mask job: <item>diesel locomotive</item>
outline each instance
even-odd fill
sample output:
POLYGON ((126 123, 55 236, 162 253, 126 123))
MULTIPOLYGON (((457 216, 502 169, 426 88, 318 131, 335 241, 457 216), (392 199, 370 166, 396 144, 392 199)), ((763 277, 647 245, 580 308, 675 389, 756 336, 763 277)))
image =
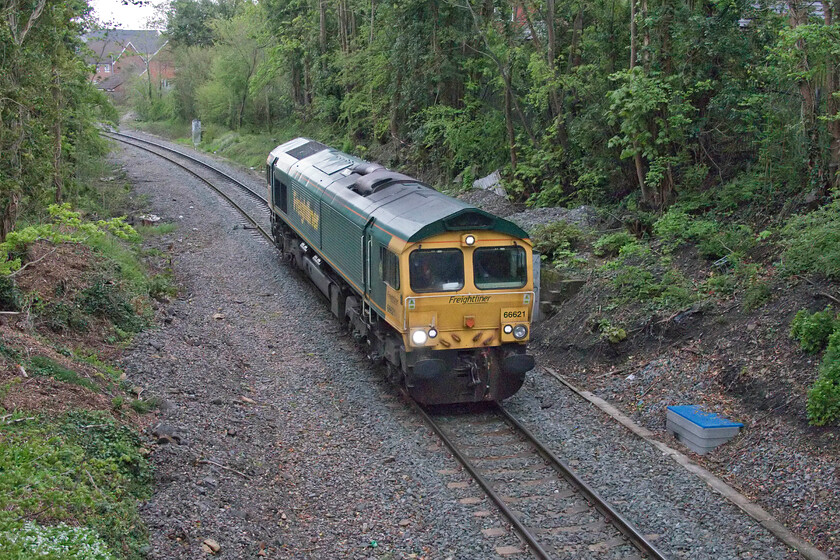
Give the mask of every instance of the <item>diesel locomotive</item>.
POLYGON ((268 156, 266 170, 273 237, 282 254, 307 275, 328 300, 332 313, 368 346, 369 355, 388 366, 389 377, 406 388, 413 399, 426 405, 501 400, 517 392, 535 361, 526 351, 534 302, 532 248, 527 233, 514 224, 445 195, 411 177, 352 156, 307 138, 297 138, 275 148, 268 156))

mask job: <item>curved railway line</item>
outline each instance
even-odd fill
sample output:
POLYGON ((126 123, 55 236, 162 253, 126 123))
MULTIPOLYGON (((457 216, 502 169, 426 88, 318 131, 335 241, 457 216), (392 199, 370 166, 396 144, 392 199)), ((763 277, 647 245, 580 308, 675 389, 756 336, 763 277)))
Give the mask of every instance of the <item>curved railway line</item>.
POLYGON ((215 184, 192 169, 173 158, 158 152, 146 146, 150 146, 166 151, 212 172, 222 177, 265 206, 267 211, 267 202, 265 196, 223 171, 194 157, 179 151, 151 141, 120 133, 108 131, 101 133, 105 136, 121 143, 140 149, 157 156, 175 165, 200 180, 224 199, 235 209, 251 224, 252 228, 259 232, 264 238, 273 243, 271 233, 262 226, 239 204, 215 184))
MULTIPOLYGON (((597 558, 624 560, 643 558, 662 559, 667 558, 611 506, 603 500, 560 459, 519 422, 498 404, 477 408, 462 408, 460 413, 427 411, 409 399, 414 408, 494 503, 532 554, 541 559, 572 558, 597 558)), ((180 151, 134 136, 108 131, 102 135, 163 158, 199 179, 227 201, 264 237, 273 243, 272 235, 237 202, 211 181, 175 158, 180 158, 216 174, 268 207, 264 196, 223 171, 180 151), (172 157, 157 150, 168 152, 172 157)))

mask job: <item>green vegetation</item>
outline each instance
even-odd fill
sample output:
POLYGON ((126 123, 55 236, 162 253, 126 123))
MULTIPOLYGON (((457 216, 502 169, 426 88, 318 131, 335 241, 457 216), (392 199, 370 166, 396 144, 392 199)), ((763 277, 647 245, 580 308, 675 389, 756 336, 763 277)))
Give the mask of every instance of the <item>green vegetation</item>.
POLYGON ((637 239, 628 232, 621 232, 606 234, 593 243, 593 253, 598 256, 603 257, 612 257, 617 256, 624 247, 632 244, 637 243, 637 239))
POLYGON ((804 309, 798 311, 791 324, 790 335, 800 342, 801 347, 804 351, 814 354, 826 349, 819 368, 819 376, 808 393, 807 412, 809 420, 813 425, 824 425, 840 419, 840 318, 830 305, 822 311, 811 313, 804 309))
POLYGON ((31 374, 49 376, 63 382, 77 385, 85 387, 93 391, 98 391, 98 386, 88 379, 80 377, 78 373, 62 366, 50 358, 43 356, 33 356, 29 361, 29 366, 28 370, 31 374))
POLYGON ((782 232, 786 249, 783 255, 783 269, 790 274, 815 273, 835 280, 840 279, 840 199, 813 212, 795 217, 789 222, 782 232))
POLYGON ((828 306, 822 311, 811 313, 804 309, 797 312, 791 324, 790 335, 800 342, 801 348, 807 352, 815 354, 823 350, 826 346, 831 335, 840 324, 832 307, 828 306))
POLYGON ((636 303, 643 304, 648 311, 665 310, 679 310, 692 304, 698 297, 695 287, 690 282, 671 261, 669 257, 657 255, 648 244, 634 242, 621 246, 617 258, 608 261, 600 268, 600 272, 611 284, 615 293, 613 300, 614 306, 636 303))
MULTIPOLYGON (((167 23, 178 79, 172 91, 138 90, 133 103, 141 117, 184 137, 192 118, 203 120, 206 149, 230 154, 254 167, 262 164, 266 149, 293 135, 306 135, 391 166, 405 166, 445 185, 458 175, 466 180, 500 169, 510 196, 540 206, 575 202, 608 203, 631 199, 643 210, 659 211, 694 198, 725 213, 743 212, 755 203, 779 206, 810 191, 824 194, 839 181, 832 173, 840 162, 840 127, 836 126, 840 19, 835 3, 825 5, 830 17, 822 18, 805 5, 781 8, 751 1, 684 3, 656 0, 646 2, 540 3, 524 5, 508 0, 487 3, 411 1, 387 4, 343 0, 336 5, 274 0, 259 2, 179 0, 172 3, 167 23)), ((753 235, 738 224, 725 225, 702 251, 713 259, 739 250, 753 235)), ((689 236, 707 237, 701 222, 689 236)))
POLYGON ((22 211, 27 219, 38 216, 49 202, 77 202, 84 197, 89 187, 79 176, 105 153, 107 145, 96 133, 98 122, 116 121, 117 114, 104 95, 91 85, 89 70, 82 57, 83 47, 81 36, 90 24, 88 3, 60 0, 50 3, 47 10, 43 2, 4 3, 0 11, 4 23, 0 28, 0 44, 3 54, 0 58, 0 157, 0 243, 13 230, 22 211))
POLYGON ((827 344, 827 350, 823 358, 819 371, 819 376, 808 393, 807 411, 809 420, 813 425, 825 425, 840 419, 840 326, 836 326, 834 332, 830 337, 827 344))
POLYGON ((151 474, 148 463, 141 453, 140 441, 131 429, 119 425, 107 414, 80 411, 67 413, 52 419, 39 416, 31 419, 20 413, 4 416, 12 421, 0 423, 0 521, 0 544, 4 558, 24 560, 35 557, 91 559, 142 558, 141 549, 147 538, 137 508, 139 501, 149 496, 151 474))

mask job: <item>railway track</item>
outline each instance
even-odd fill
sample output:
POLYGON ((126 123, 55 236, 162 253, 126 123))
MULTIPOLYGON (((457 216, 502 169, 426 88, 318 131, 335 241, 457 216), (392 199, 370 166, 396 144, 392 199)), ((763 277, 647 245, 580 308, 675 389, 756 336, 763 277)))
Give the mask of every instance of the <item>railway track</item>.
POLYGON ((268 211, 268 203, 264 195, 220 169, 187 154, 160 144, 151 141, 120 133, 103 130, 102 135, 111 139, 155 155, 177 166, 201 181, 227 201, 248 223, 253 230, 257 231, 260 235, 273 244, 273 239, 270 231, 261 225, 242 205, 238 203, 227 193, 217 185, 188 166, 175 158, 180 158, 203 169, 209 170, 231 184, 262 205, 267 217, 268 211), (173 155, 167 155, 155 150, 160 150, 173 155))
MULTIPOLYGON (((525 427, 499 404, 493 404, 476 411, 475 407, 450 409, 445 412, 434 412, 415 405, 417 411, 502 513, 533 555, 540 559, 589 558, 624 560, 644 558, 661 559, 667 558, 619 513, 607 503, 525 427)), ((516 547, 507 546, 496 547, 499 553, 505 555, 517 553, 516 547)), ((502 536, 502 530, 489 531, 488 536, 502 536)), ((452 488, 457 488, 459 483, 451 483, 452 488)))
MULTIPOLYGON (((429 412, 407 398, 414 408, 499 509, 525 544, 521 550, 511 546, 496 548, 503 555, 529 552, 540 559, 591 558, 615 560, 667 558, 570 469, 500 405, 447 408, 448 412, 429 412)), ((240 213, 258 233, 273 243, 271 235, 246 209, 211 181, 176 158, 210 171, 236 187, 267 209, 267 203, 263 195, 221 170, 187 154, 151 141, 120 133, 102 131, 104 136, 155 155, 170 162, 194 176, 220 195, 240 213)), ((499 536, 491 530, 487 536, 499 536)), ((460 488, 459 483, 453 483, 452 488, 460 488)))

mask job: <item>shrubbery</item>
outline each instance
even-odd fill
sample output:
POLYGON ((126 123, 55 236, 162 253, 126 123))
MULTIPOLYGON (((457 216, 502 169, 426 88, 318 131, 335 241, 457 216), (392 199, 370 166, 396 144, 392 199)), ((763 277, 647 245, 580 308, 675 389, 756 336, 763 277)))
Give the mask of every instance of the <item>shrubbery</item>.
POLYGON ((783 269, 789 274, 814 273, 834 279, 840 279, 840 199, 808 214, 792 218, 783 230, 783 242, 786 247, 782 260, 783 269))
POLYGON ((829 339, 827 351, 824 356, 819 370, 820 374, 808 393, 807 413, 810 422, 815 425, 824 425, 840 419, 840 328, 836 328, 834 332, 829 339))
POLYGON ((832 306, 828 306, 823 311, 811 313, 804 309, 800 310, 795 316, 791 324, 790 336, 799 341, 802 349, 813 354, 820 352, 825 347, 831 335, 839 324, 832 306))
POLYGON ((819 376, 808 392, 807 413, 810 423, 816 425, 824 425, 840 419, 840 321, 832 308, 829 306, 821 312, 811 313, 803 309, 796 314, 791 326, 791 336, 797 339, 804 351, 816 353, 827 347, 819 369, 819 376))
POLYGON ((71 412, 56 418, 27 419, 21 414, 13 414, 14 424, 0 425, 0 525, 0 548, 3 558, 22 560, 36 557, 101 560, 117 557, 112 551, 119 551, 122 558, 137 559, 144 557, 140 550, 146 540, 146 533, 137 509, 139 501, 148 497, 151 480, 151 471, 147 461, 141 454, 139 437, 128 428, 118 424, 107 414, 88 412, 71 412), (22 520, 36 516, 58 524, 51 528, 22 520), (85 529, 71 528, 66 525, 83 525, 85 529))

